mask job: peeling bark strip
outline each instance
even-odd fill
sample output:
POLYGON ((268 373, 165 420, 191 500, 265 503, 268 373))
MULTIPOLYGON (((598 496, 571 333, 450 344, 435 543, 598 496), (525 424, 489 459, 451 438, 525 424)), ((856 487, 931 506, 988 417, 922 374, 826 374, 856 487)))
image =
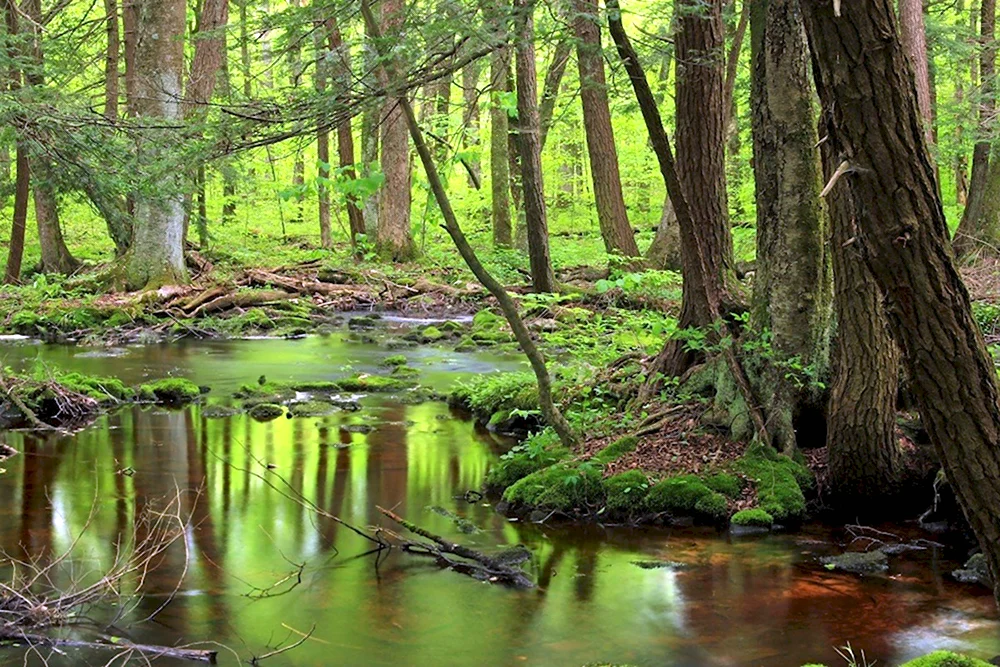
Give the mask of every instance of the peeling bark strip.
POLYGON ((987 560, 995 582, 1000 580, 1000 414, 995 368, 971 311, 969 295, 956 270, 948 243, 944 213, 917 106, 911 71, 900 43, 891 0, 854 0, 842 6, 839 18, 828 0, 802 0, 818 90, 831 129, 829 139, 838 159, 848 160, 854 170, 835 187, 848 187, 857 211, 858 243, 888 304, 889 321, 897 341, 902 345, 923 421, 987 560))

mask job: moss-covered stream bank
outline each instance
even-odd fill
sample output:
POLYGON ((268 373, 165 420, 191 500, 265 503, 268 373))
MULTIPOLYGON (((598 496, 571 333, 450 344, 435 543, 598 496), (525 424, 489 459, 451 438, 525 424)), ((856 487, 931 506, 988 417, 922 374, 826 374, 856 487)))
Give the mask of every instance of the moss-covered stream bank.
MULTIPOLYGON (((113 376, 134 387, 156 377, 183 377, 213 390, 189 407, 130 404, 76 434, 7 432, 3 440, 20 453, 2 462, 0 546, 11 554, 63 552, 82 533, 76 551, 89 570, 113 558, 115 538, 130 533, 139 508, 154 506, 180 489, 192 520, 186 565, 183 545, 169 552, 152 579, 153 590, 133 617, 150 615, 169 595, 186 569, 179 593, 153 623, 131 629, 131 639, 168 645, 208 639, 232 647, 244 659, 293 642, 315 625, 313 638, 292 651, 269 658, 263 665, 579 665, 602 662, 642 665, 842 665, 833 648, 849 642, 883 665, 896 665, 934 649, 951 649, 988 659, 1000 653, 1000 628, 989 591, 951 579, 966 553, 938 547, 889 556, 887 571, 861 576, 827 569, 820 559, 840 552, 850 536, 806 523, 800 532, 738 537, 705 528, 540 525, 499 515, 490 502, 465 492, 481 488, 488 472, 509 445, 438 401, 407 401, 406 389, 368 394, 363 387, 341 387, 351 406, 308 413, 309 391, 281 392, 359 377, 392 377, 400 354, 417 373, 411 380, 443 394, 459 380, 521 366, 517 358, 425 346, 389 349, 379 341, 363 341, 345 331, 299 340, 213 341, 114 349, 25 345, 2 347, 5 367, 113 376), (521 544, 532 553, 526 568, 538 588, 521 592, 487 585, 395 551, 376 566, 363 540, 291 499, 297 496, 360 527, 383 522, 374 507, 387 507, 439 534, 485 550, 521 544), (282 415, 264 422, 242 411, 244 399, 234 397, 244 386, 276 391, 282 415)), ((71 651, 49 658, 52 665, 104 664, 106 658, 71 651)), ((14 647, 0 651, 0 664, 24 664, 24 654, 14 647)), ((236 657, 223 651, 219 662, 236 666, 236 657)), ((885 526, 909 540, 907 527, 885 526)))

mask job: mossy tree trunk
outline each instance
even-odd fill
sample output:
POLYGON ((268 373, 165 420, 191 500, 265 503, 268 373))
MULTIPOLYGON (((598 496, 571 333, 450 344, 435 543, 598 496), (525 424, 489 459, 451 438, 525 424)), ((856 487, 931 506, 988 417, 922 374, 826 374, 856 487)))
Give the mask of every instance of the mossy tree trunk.
POLYGON ((764 400, 773 446, 788 453, 797 446, 793 419, 806 402, 820 403, 814 387, 802 374, 807 370, 817 376, 827 369, 832 286, 827 246, 827 219, 820 200, 821 180, 808 54, 798 0, 751 0, 750 13, 752 71, 751 93, 754 171, 757 196, 757 260, 751 308, 751 327, 756 336, 770 335, 770 347, 757 375, 758 394, 764 400), (791 362, 803 369, 787 367, 791 362))
MULTIPOLYGON (((155 289, 163 285, 181 283, 187 279, 183 253, 184 218, 182 170, 172 159, 171 142, 163 130, 141 130, 138 149, 140 158, 147 169, 150 183, 157 183, 159 189, 147 188, 135 196, 135 219, 132 243, 123 259, 124 284, 129 289, 155 289)), ((152 126, 174 125, 182 119, 182 80, 184 65, 184 40, 186 5, 183 0, 135 0, 133 9, 136 13, 135 72, 135 96, 130 105, 139 123, 152 126)))
POLYGON ((887 303, 890 326, 902 349, 922 420, 989 565, 994 581, 1000 583, 1000 409, 995 365, 973 315, 969 295, 956 268, 947 237, 947 226, 933 164, 926 142, 908 62, 899 41, 891 0, 856 0, 836 5, 826 0, 802 0, 820 99, 829 118, 831 148, 843 167, 843 177, 831 187, 847 187, 857 211, 857 243, 887 303))

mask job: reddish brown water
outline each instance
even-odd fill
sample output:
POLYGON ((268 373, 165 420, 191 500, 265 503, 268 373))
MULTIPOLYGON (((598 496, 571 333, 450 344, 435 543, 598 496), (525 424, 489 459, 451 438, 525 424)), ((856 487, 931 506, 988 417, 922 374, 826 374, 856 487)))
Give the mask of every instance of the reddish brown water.
MULTIPOLYGON (((842 536, 817 526, 798 534, 736 539, 711 531, 542 526, 509 522, 484 502, 471 504, 455 496, 477 487, 504 445, 438 403, 408 406, 383 397, 369 397, 361 412, 259 423, 246 418, 206 419, 198 406, 184 411, 135 408, 116 414, 69 438, 8 433, 7 442, 23 453, 7 461, 0 479, 0 505, 5 511, 0 543, 9 553, 60 554, 79 538, 72 554, 75 575, 98 572, 113 559, 115 540, 132 534, 135 515, 182 490, 185 513, 192 517, 185 544, 172 548, 151 579, 149 593, 129 619, 141 618, 157 608, 180 581, 179 593, 154 622, 122 627, 119 633, 137 641, 173 644, 211 641, 223 645, 222 664, 234 665, 292 642, 312 629, 313 637, 295 650, 266 659, 262 665, 580 665, 600 661, 646 665, 748 665, 795 666, 810 662, 842 663, 833 648, 848 643, 887 666, 938 648, 959 649, 986 659, 1000 653, 1000 624, 989 592, 953 583, 946 575, 964 554, 935 549, 892 557, 889 575, 863 578, 826 572, 816 558, 838 551, 842 536), (365 541, 289 498, 298 495, 359 527, 382 523, 375 505, 390 507, 431 530, 482 548, 523 543, 534 555, 527 567, 540 584, 536 590, 516 591, 487 585, 396 551, 376 561, 365 541), (465 516, 483 531, 467 536, 433 506, 465 516), (634 560, 674 560, 684 568, 640 569, 634 560), (367 435, 346 429, 361 424, 374 428, 367 435), (280 581, 267 598, 255 596, 280 581), (115 473, 124 468, 135 469, 131 477, 115 473)), ((388 352, 335 337, 297 341, 250 341, 129 349, 112 358, 73 348, 10 347, 5 364, 25 366, 37 357, 50 366, 121 376, 129 382, 173 372, 212 386, 215 401, 264 372, 271 378, 326 378, 375 367, 388 352)), ((421 350, 408 352, 426 381, 442 389, 459 378, 514 364, 504 359, 421 350)), ((71 650, 49 657, 52 665, 104 664, 110 656, 71 650)), ((23 664, 23 649, 0 651, 0 664, 23 664)))

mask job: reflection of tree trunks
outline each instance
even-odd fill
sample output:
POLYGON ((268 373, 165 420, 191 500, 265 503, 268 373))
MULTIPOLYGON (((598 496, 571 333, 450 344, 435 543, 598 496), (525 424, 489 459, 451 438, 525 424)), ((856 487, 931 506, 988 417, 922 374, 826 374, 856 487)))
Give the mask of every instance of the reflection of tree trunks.
POLYGON ((43 562, 53 555, 53 512, 48 496, 51 492, 59 467, 61 456, 40 456, 43 442, 34 435, 25 435, 23 442, 23 464, 20 519, 19 544, 25 558, 30 561, 37 560, 43 562))

